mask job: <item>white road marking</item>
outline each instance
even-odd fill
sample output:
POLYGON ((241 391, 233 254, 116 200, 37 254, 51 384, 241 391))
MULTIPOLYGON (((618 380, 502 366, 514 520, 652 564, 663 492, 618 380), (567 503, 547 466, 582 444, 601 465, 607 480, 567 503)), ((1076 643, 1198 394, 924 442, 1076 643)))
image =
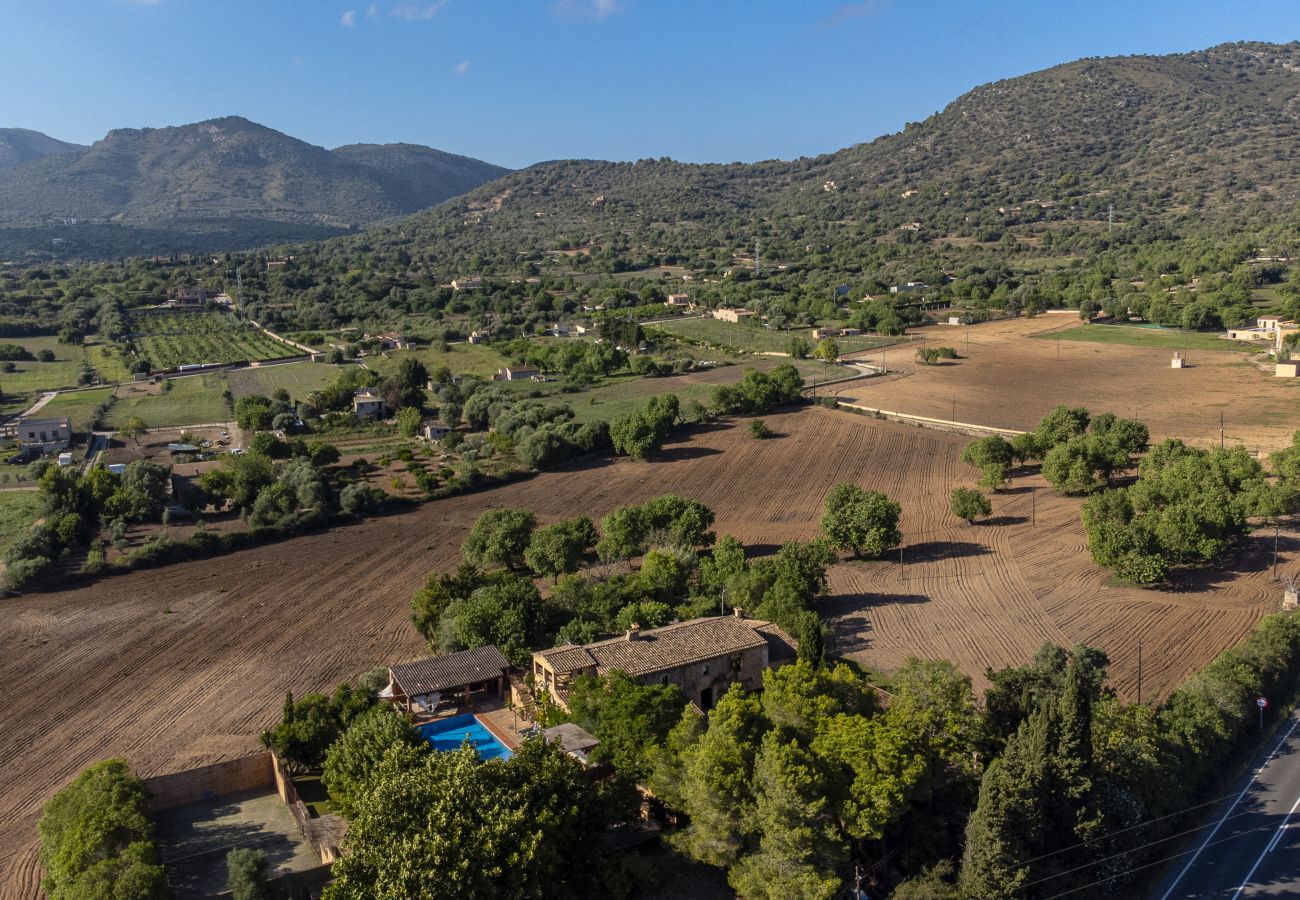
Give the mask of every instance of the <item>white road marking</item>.
MULTIPOLYGON (((1226 811, 1189 860, 1166 892, 1162 895, 1161 900, 1168 900, 1183 878, 1191 868, 1201 853, 1209 844, 1222 825, 1227 819, 1267 766, 1277 754, 1283 743, 1289 739, 1300 723, 1300 718, 1293 715, 1296 719, 1286 733, 1280 738, 1264 763, 1254 773, 1250 780, 1226 811)), ((1255 871, 1252 867, 1251 874, 1255 871)))
POLYGON ((1236 900, 1248 886, 1264 856, 1272 852, 1282 837, 1291 817, 1300 806, 1300 795, 1295 802, 1265 849, 1259 856, 1240 886, 1234 894, 1232 900, 1236 900))

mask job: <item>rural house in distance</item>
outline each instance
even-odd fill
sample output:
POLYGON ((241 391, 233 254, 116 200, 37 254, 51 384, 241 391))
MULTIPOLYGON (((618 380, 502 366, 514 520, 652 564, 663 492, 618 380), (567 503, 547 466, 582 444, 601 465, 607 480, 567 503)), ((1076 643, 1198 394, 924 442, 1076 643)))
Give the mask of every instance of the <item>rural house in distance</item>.
POLYGON ((764 670, 796 661, 798 643, 772 622, 744 618, 739 609, 734 616, 700 618, 648 630, 630 629, 624 636, 582 645, 561 646, 533 653, 533 673, 536 691, 547 693, 566 710, 568 689, 575 678, 584 675, 603 675, 618 669, 644 685, 678 685, 689 700, 708 711, 733 682, 753 691, 761 687, 764 670))
POLYGON ((71 418, 66 416, 51 418, 28 418, 20 420, 17 426, 18 437, 24 456, 38 456, 53 452, 61 452, 68 449, 72 435, 71 418))

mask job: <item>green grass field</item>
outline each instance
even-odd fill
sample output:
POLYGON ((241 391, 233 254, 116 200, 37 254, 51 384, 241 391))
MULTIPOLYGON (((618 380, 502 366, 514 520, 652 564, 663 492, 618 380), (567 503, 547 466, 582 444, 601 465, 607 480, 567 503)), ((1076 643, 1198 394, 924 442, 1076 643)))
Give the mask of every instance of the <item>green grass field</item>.
POLYGON ((74 432, 84 432, 89 430, 95 409, 100 405, 110 400, 113 394, 114 388, 106 387, 77 391, 61 392, 35 414, 40 417, 54 417, 67 416, 71 418, 74 432))
POLYGON ((226 374, 233 396, 237 399, 254 394, 270 395, 279 388, 285 388, 293 399, 302 400, 311 392, 321 389, 336 379, 342 367, 310 362, 297 362, 285 364, 232 370, 226 374))
POLYGON ((505 358, 490 347, 465 343, 450 344, 447 351, 442 352, 431 347, 407 351, 390 351, 387 358, 377 355, 366 359, 367 365, 384 375, 395 373, 403 358, 413 357, 422 361, 430 372, 444 365, 457 375, 474 375, 489 378, 508 363, 505 358))
POLYGON ((184 365, 220 363, 270 359, 299 355, 300 351, 267 336, 230 314, 214 312, 192 313, 150 311, 132 315, 132 326, 139 351, 158 369, 169 369, 184 365))
POLYGON ((1217 333, 1094 324, 1084 324, 1061 331, 1032 336, 1038 340, 1061 340, 1102 343, 1175 350, 1196 350, 1249 352, 1258 348, 1220 338, 1217 333))
POLYGON ((163 392, 131 395, 129 386, 123 386, 121 395, 111 408, 105 423, 108 427, 118 428, 130 417, 139 415, 150 428, 183 426, 228 421, 232 416, 223 396, 227 384, 223 373, 208 373, 200 375, 170 379, 171 389, 163 392))
MULTIPOLYGON (((740 323, 736 324, 708 317, 664 321, 647 326, 648 329, 656 329, 693 341, 728 347, 747 352, 787 352, 792 338, 799 337, 812 344, 817 343, 811 336, 811 329, 769 330, 757 324, 740 323)), ((835 338, 842 352, 871 349, 901 342, 899 338, 863 335, 835 338)))
MULTIPOLYGON (((626 375, 609 378, 594 388, 575 394, 553 393, 540 400, 548 405, 570 404, 577 422, 608 420, 638 410, 653 396, 666 393, 676 394, 684 409, 693 399, 707 404, 715 385, 686 380, 690 376, 672 376, 664 378, 647 378, 626 375)), ((793 362, 807 384, 815 374, 818 384, 853 374, 851 370, 821 362, 804 360, 793 362)), ((778 358, 745 359, 741 364, 725 367, 726 378, 722 383, 730 384, 739 381, 749 367, 764 372, 791 361, 778 358)))
POLYGON ((0 491, 0 550, 7 548, 11 543, 31 528, 39 515, 41 500, 36 490, 25 491, 0 491))

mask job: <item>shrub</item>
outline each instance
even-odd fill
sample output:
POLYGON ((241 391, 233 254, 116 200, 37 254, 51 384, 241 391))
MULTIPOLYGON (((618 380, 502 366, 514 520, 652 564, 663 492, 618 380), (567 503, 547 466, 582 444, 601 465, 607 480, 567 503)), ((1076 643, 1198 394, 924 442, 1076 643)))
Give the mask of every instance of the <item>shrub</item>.
POLYGON ((951 494, 951 510, 956 517, 966 520, 970 525, 977 518, 991 514, 992 508, 990 501, 982 492, 971 488, 957 488, 951 494))
POLYGON ((268 900, 273 896, 267 874, 268 863, 264 851, 247 848, 237 848, 228 852, 226 859, 228 876, 227 887, 233 900, 268 900))
POLYGON ((763 419, 755 419, 750 422, 749 427, 752 437, 756 439, 764 439, 772 437, 774 433, 763 419))

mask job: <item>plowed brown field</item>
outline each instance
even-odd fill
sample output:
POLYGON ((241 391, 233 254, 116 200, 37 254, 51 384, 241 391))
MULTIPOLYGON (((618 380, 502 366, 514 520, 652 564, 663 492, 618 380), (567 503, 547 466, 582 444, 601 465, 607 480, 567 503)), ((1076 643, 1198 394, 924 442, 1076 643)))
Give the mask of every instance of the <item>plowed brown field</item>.
MULTIPOLYGON (((980 682, 984 667, 1023 662, 1044 641, 1096 643, 1112 652, 1114 681, 1127 696, 1135 692, 1135 641, 1146 641, 1144 696, 1155 697, 1239 638, 1279 596, 1266 571, 1272 535, 1249 541, 1234 572, 1170 593, 1111 588, 1086 555, 1077 504, 1039 489, 1032 501, 1026 478, 995 500, 995 522, 970 528, 947 513, 949 491, 974 476, 958 459, 966 438, 816 408, 767 417, 781 438, 754 441, 743 422, 702 431, 671 447, 660 462, 601 462, 430 505, 402 514, 213 559, 109 578, 86 587, 3 600, 0 667, 0 897, 33 897, 39 880, 34 827, 42 802, 92 760, 123 754, 140 774, 150 775, 234 757, 256 749, 256 733, 278 714, 284 692, 327 688, 375 665, 417 656, 422 644, 408 622, 408 599, 428 570, 452 566, 462 534, 484 507, 506 505, 530 506, 545 520, 580 513, 599 516, 618 505, 672 491, 701 500, 717 510, 717 531, 766 546, 816 535, 825 490, 843 480, 886 492, 904 503, 905 561, 847 562, 831 570, 832 596, 826 602, 838 650, 873 667, 890 668, 909 655, 952 658, 980 682)), ((1283 561, 1290 559, 1293 536, 1285 535, 1283 561)))
MULTIPOLYGON (((1290 444, 1291 435, 1300 425, 1300 379, 1279 379, 1251 362, 1251 354, 1228 351, 1190 351, 1188 369, 1171 369, 1171 350, 1075 341, 1043 340, 1028 336, 1079 326, 1075 316, 1052 315, 980 324, 968 329, 958 326, 937 326, 921 330, 928 344, 953 346, 964 359, 935 366, 917 364, 914 345, 890 348, 882 353, 891 375, 852 382, 830 392, 863 405, 905 413, 1020 430, 1028 430, 1056 405, 1065 404, 1142 420, 1147 423, 1155 440, 1176 436, 1197 445, 1217 444, 1222 413, 1227 443, 1270 452, 1290 444)), ((850 355, 872 364, 881 361, 882 350, 850 355)))

